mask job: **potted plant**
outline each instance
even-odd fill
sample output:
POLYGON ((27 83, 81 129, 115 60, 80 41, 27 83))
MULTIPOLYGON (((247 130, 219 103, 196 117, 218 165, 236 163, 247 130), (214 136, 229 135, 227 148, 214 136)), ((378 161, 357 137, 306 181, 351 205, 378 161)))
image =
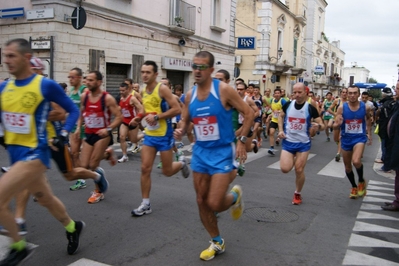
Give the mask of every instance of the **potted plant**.
POLYGON ((174 19, 177 24, 177 26, 181 26, 180 27, 182 26, 179 24, 184 22, 184 19, 182 17, 176 16, 174 19))

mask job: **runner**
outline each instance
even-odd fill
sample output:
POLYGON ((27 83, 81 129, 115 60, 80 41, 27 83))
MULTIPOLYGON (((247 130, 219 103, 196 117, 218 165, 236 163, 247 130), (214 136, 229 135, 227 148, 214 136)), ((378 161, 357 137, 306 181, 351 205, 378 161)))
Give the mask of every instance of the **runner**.
POLYGON ((263 98, 260 92, 259 86, 255 85, 254 87, 252 99, 259 111, 255 116, 254 124, 253 127, 253 131, 255 135, 253 139, 257 139, 258 148, 262 146, 261 130, 262 132, 262 114, 263 98))
MULTIPOLYGON (((275 88, 273 98, 271 102, 270 107, 272 111, 271 121, 268 130, 269 128, 269 138, 270 148, 268 151, 269 154, 273 156, 275 155, 274 145, 275 141, 275 137, 274 139, 276 129, 278 129, 278 118, 282 109, 282 106, 286 103, 285 99, 281 98, 281 89, 279 88, 275 88)), ((276 145, 279 145, 279 139, 276 140, 276 145)))
POLYGON ((331 92, 327 92, 325 101, 323 102, 323 106, 322 108, 324 112, 323 113, 323 119, 325 128, 325 132, 327 137, 327 142, 331 141, 330 140, 330 131, 332 128, 333 120, 333 116, 328 110, 332 104, 333 103, 332 94, 331 92))
MULTIPOLYGON (((159 150, 161 156, 162 166, 162 173, 167 176, 172 176, 181 170, 184 178, 188 177, 190 172, 185 159, 183 155, 179 157, 179 162, 173 162, 173 154, 172 149, 174 145, 173 132, 171 122, 171 118, 182 112, 177 100, 169 88, 165 85, 156 81, 158 74, 158 65, 153 61, 145 61, 141 69, 141 73, 142 79, 146 86, 142 91, 143 105, 146 116, 142 119, 147 124, 146 133, 141 154, 142 163, 141 172, 141 185, 142 201, 138 208, 131 211, 132 216, 141 216, 152 212, 150 201, 151 177, 151 173, 156 154, 159 150)), ((142 116, 137 116, 134 121, 140 121, 142 116)))
MULTIPOLYGON (((344 88, 341 90, 340 97, 334 100, 334 101, 328 110, 329 113, 333 114, 334 118, 333 125, 334 125, 335 118, 337 114, 337 111, 340 106, 347 101, 348 88, 344 88)), ((336 162, 340 162, 341 152, 340 134, 340 130, 339 126, 338 128, 333 127, 334 129, 333 134, 334 132, 334 140, 337 144, 338 148, 337 153, 335 157, 336 162)))
POLYGON ((265 94, 262 99, 263 106, 262 107, 262 113, 263 111, 262 120, 262 124, 263 135, 266 140, 267 138, 267 130, 269 127, 270 120, 268 118, 269 116, 272 112, 271 108, 271 104, 273 97, 271 96, 271 92, 270 88, 266 88, 268 89, 265 89, 265 94))
POLYGON ((143 108, 139 101, 131 94, 126 83, 121 83, 119 89, 121 96, 120 100, 119 105, 121 109, 123 118, 121 123, 119 133, 120 131, 120 144, 123 156, 117 162, 122 163, 128 161, 126 137, 128 136, 130 141, 133 143, 137 143, 141 140, 138 137, 138 124, 132 125, 135 114, 143 114, 143 108))
POLYGON ((280 167, 283 173, 289 173, 295 166, 296 182, 296 188, 292 202, 292 204, 297 205, 302 204, 302 198, 301 193, 305 180, 305 175, 304 171, 311 146, 311 142, 309 133, 309 129, 312 127, 318 130, 324 130, 324 125, 316 108, 307 102, 306 86, 302 83, 296 83, 293 87, 293 94, 296 99, 283 105, 282 113, 280 112, 278 123, 279 129, 278 137, 282 140, 282 150, 280 158, 280 167))
POLYGON ((84 222, 71 220, 62 202, 53 194, 45 176, 46 169, 50 164, 50 155, 47 140, 47 132, 45 128, 46 121, 41 118, 48 116, 50 101, 57 103, 70 114, 62 130, 63 136, 72 129, 79 115, 78 110, 71 100, 66 96, 62 89, 56 82, 33 73, 29 66, 32 53, 29 42, 24 39, 14 39, 7 42, 4 49, 4 62, 7 66, 10 74, 15 76, 15 80, 11 80, 0 85, 2 118, 5 128, 5 140, 13 167, 0 178, 0 223, 7 229, 12 240, 11 250, 0 263, 2 265, 16 265, 25 260, 33 251, 27 247, 26 241, 18 234, 18 228, 13 216, 8 207, 11 199, 19 192, 28 189, 38 200, 41 205, 47 208, 52 215, 63 224, 67 232, 68 245, 67 252, 71 255, 78 251, 80 234, 85 225, 84 222))
MULTIPOLYGON (((108 146, 112 146, 113 142, 112 130, 120 125, 122 118, 121 113, 115 99, 109 94, 101 89, 103 75, 98 71, 90 71, 86 78, 86 85, 90 91, 81 96, 81 116, 78 122, 78 128, 82 125, 83 119, 85 124, 85 137, 81 151, 80 158, 82 167, 94 171, 100 172, 105 175, 104 170, 99 167, 100 162, 104 157, 108 146), (111 124, 111 115, 115 117, 111 124)), ((96 203, 104 199, 104 194, 108 188, 108 182, 104 176, 98 180, 95 180, 96 189, 92 193, 91 197, 88 199, 88 203, 96 203)), ((76 137, 80 137, 80 132, 75 132, 76 137)))
POLYGON ((246 159, 245 143, 248 132, 253 121, 253 113, 247 104, 242 104, 242 100, 232 87, 216 79, 212 79, 211 75, 214 70, 214 56, 206 51, 200 51, 194 57, 192 66, 194 76, 198 86, 189 91, 186 95, 185 107, 183 113, 184 121, 183 128, 175 130, 175 137, 179 138, 184 135, 191 120, 195 125, 196 142, 194 147, 191 165, 193 172, 194 185, 197 196, 197 202, 202 223, 212 239, 209 248, 201 252, 200 259, 205 260, 210 260, 225 251, 225 242, 220 235, 215 212, 221 212, 230 208, 233 220, 240 218, 243 212, 242 190, 240 185, 236 185, 227 193, 229 185, 235 176, 234 168, 236 168, 235 162, 236 154, 243 163, 246 159), (232 107, 244 115, 244 124, 242 128, 242 135, 239 140, 236 148, 233 142, 235 138, 232 125, 232 107))
POLYGON ((341 127, 341 141, 342 153, 346 174, 352 186, 350 194, 350 199, 355 199, 360 196, 361 197, 366 195, 366 191, 367 183, 363 176, 363 165, 361 161, 365 147, 366 141, 370 146, 372 142, 371 133, 371 113, 370 108, 363 103, 359 101, 360 89, 353 85, 348 88, 348 101, 346 102, 338 108, 336 118, 335 117, 334 129, 341 127), (358 175, 358 184, 356 184, 354 174, 352 170, 352 163, 355 168, 358 175))

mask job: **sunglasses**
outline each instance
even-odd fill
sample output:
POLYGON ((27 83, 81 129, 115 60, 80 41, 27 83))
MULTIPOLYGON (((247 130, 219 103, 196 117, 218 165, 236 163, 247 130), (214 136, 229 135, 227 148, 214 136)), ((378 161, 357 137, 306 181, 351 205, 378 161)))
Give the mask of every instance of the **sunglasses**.
POLYGON ((192 69, 194 70, 198 70, 202 71, 208 69, 209 67, 210 66, 205 64, 203 65, 193 63, 192 65, 192 69))
POLYGON ((244 89, 238 89, 237 87, 237 91, 246 90, 244 89))

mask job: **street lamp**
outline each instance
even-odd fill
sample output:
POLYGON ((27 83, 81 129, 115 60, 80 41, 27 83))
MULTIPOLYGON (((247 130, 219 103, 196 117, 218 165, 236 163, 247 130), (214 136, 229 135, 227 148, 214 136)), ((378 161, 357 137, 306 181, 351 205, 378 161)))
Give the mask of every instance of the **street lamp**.
POLYGON ((270 62, 272 59, 276 59, 277 61, 281 58, 283 53, 283 49, 280 47, 278 51, 278 57, 272 57, 274 56, 270 57, 270 55, 268 58, 270 62))

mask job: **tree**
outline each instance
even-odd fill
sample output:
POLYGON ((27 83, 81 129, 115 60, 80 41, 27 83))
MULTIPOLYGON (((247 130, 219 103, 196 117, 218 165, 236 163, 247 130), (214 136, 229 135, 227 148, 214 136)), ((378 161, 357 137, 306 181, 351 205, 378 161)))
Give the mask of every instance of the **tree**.
POLYGON ((373 96, 374 100, 377 101, 381 99, 382 95, 381 90, 379 89, 369 89, 368 91, 369 95, 373 96))
POLYGON ((368 81, 368 83, 378 83, 378 82, 375 78, 371 77, 370 77, 368 81))

